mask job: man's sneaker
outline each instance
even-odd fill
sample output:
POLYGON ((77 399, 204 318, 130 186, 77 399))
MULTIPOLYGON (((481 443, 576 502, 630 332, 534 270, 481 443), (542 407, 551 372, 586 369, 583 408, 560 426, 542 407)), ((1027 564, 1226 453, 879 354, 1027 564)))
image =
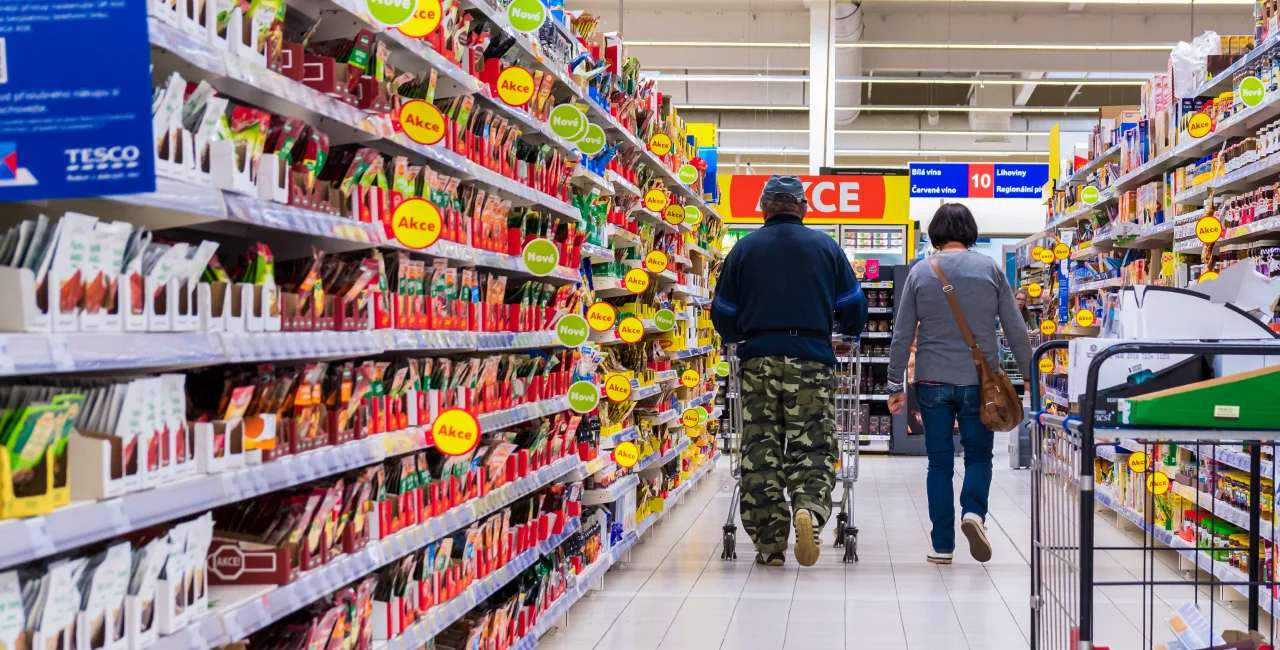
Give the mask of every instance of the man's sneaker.
POLYGON ((986 535, 984 519, 975 513, 968 513, 963 516, 961 528, 968 540, 972 557, 979 562, 988 562, 992 556, 992 547, 986 535))
POLYGON ((761 553, 756 553, 756 563, 760 565, 779 567, 783 566, 785 562, 785 554, 782 552, 774 552, 766 555, 761 553))
POLYGON ((947 565, 952 564, 953 557, 953 553, 942 553, 931 550, 927 557, 927 562, 935 564, 945 564, 947 565))
POLYGON ((820 551, 819 537, 820 531, 814 524, 813 515, 807 510, 802 509, 796 511, 793 522, 796 533, 796 542, 794 550, 795 557, 798 563, 803 566, 812 566, 817 562, 820 551))

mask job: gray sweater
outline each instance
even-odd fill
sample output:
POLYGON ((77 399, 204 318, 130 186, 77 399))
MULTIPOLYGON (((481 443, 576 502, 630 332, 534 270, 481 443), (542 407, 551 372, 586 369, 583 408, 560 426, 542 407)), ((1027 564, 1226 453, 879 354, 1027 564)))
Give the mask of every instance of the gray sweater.
MULTIPOLYGON (((910 271, 897 306, 891 349, 888 379, 890 392, 902 392, 913 337, 916 341, 915 380, 960 385, 977 385, 978 378, 969 350, 930 261, 925 259, 916 263, 910 271)), ((1004 333, 1023 375, 1027 377, 1032 350, 1027 330, 1006 277, 993 258, 974 251, 948 251, 936 253, 965 315, 974 337, 992 368, 1000 368, 996 332, 997 320, 1013 327, 1004 327, 1004 333)))

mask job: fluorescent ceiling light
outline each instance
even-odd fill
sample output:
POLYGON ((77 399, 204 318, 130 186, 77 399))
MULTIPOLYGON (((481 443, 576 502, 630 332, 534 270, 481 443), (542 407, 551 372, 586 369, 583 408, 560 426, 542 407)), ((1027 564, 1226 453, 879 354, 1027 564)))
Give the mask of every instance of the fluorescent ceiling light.
POLYGON ((961 43, 939 42, 893 42, 856 41, 835 43, 837 49, 901 49, 924 50, 1026 50, 1066 51, 1170 51, 1175 44, 1169 43, 961 43))
MULTIPOLYGON (((970 155, 993 156, 1049 156, 1049 151, 991 150, 936 150, 914 149, 835 149, 835 155, 860 156, 891 155, 970 155)), ((808 148, 768 147, 720 147, 717 152, 725 154, 784 156, 791 155, 808 155, 808 148)))
MULTIPOLYGON (((1170 43, 978 43, 918 42, 855 41, 836 43, 834 47, 842 49, 899 49, 922 50, 1034 50, 1057 51, 1170 51, 1174 44, 1170 43)), ((781 49, 808 49, 809 43, 791 42, 700 41, 626 41, 627 46, 640 47, 674 47, 716 49, 751 49, 758 48, 781 49)))
MULTIPOLYGON (((979 113, 983 112, 1006 113, 1096 114, 1100 111, 1098 107, 1064 107, 1022 106, 998 107, 948 106, 864 105, 849 107, 835 107, 835 110, 846 111, 918 113, 934 112, 945 113, 979 113)), ((785 105, 732 105, 710 104, 679 104, 674 107, 680 110, 729 111, 751 111, 806 112, 811 109, 807 106, 785 105)))
MULTIPOLYGON (((1035 136, 1046 137, 1050 134, 1046 131, 983 131, 979 130, 957 131, 925 130, 917 129, 836 129, 834 133, 838 134, 861 135, 928 135, 957 136, 1035 136)), ((717 133, 783 134, 810 134, 810 129, 735 128, 727 128, 717 127, 717 133)), ((1074 131, 1062 130, 1061 133, 1091 133, 1087 131, 1074 131)))
MULTIPOLYGON (((857 77, 835 77, 835 83, 915 84, 923 85, 940 84, 969 85, 1036 85, 1059 86, 1101 86, 1142 85, 1149 79, 1131 78, 1109 80, 1093 79, 1001 79, 949 77, 893 77, 859 76, 857 77)), ((809 83, 810 77, 800 75, 741 75, 719 74, 658 74, 649 77, 659 82, 758 83, 809 83)))

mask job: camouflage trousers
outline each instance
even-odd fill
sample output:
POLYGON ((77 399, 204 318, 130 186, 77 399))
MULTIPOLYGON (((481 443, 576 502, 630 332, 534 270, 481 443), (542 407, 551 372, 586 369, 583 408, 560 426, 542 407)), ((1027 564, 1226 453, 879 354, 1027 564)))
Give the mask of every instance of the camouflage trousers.
POLYGON ((825 364, 788 357, 764 357, 745 361, 741 367, 742 410, 744 427, 741 454, 742 462, 740 515, 745 529, 759 553, 786 552, 792 516, 786 504, 784 490, 790 494, 792 508, 810 510, 819 526, 828 519, 838 450, 835 434, 835 391, 834 368, 825 364))

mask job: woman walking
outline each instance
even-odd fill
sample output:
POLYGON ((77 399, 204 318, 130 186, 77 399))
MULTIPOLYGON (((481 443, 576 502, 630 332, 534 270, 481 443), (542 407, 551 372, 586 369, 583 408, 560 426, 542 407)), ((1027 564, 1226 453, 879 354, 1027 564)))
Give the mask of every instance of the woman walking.
MULTIPOLYGON (((958 421, 966 468, 960 495, 962 515, 961 529, 967 538, 972 556, 981 563, 990 560, 992 553, 985 526, 992 469, 994 434, 980 419, 980 385, 974 361, 932 260, 922 260, 912 267, 902 292, 892 339, 888 385, 890 410, 900 414, 906 401, 904 376, 915 338, 915 392, 924 427, 928 463, 927 482, 932 548, 927 561, 937 564, 951 564, 955 546, 955 516, 952 478, 954 470, 953 430, 958 421)), ((979 236, 976 221, 967 207, 955 203, 941 205, 927 228, 936 259, 990 368, 1000 368, 996 328, 998 319, 1024 377, 1028 375, 1031 347, 1023 317, 1003 272, 992 258, 971 250, 979 236)))

